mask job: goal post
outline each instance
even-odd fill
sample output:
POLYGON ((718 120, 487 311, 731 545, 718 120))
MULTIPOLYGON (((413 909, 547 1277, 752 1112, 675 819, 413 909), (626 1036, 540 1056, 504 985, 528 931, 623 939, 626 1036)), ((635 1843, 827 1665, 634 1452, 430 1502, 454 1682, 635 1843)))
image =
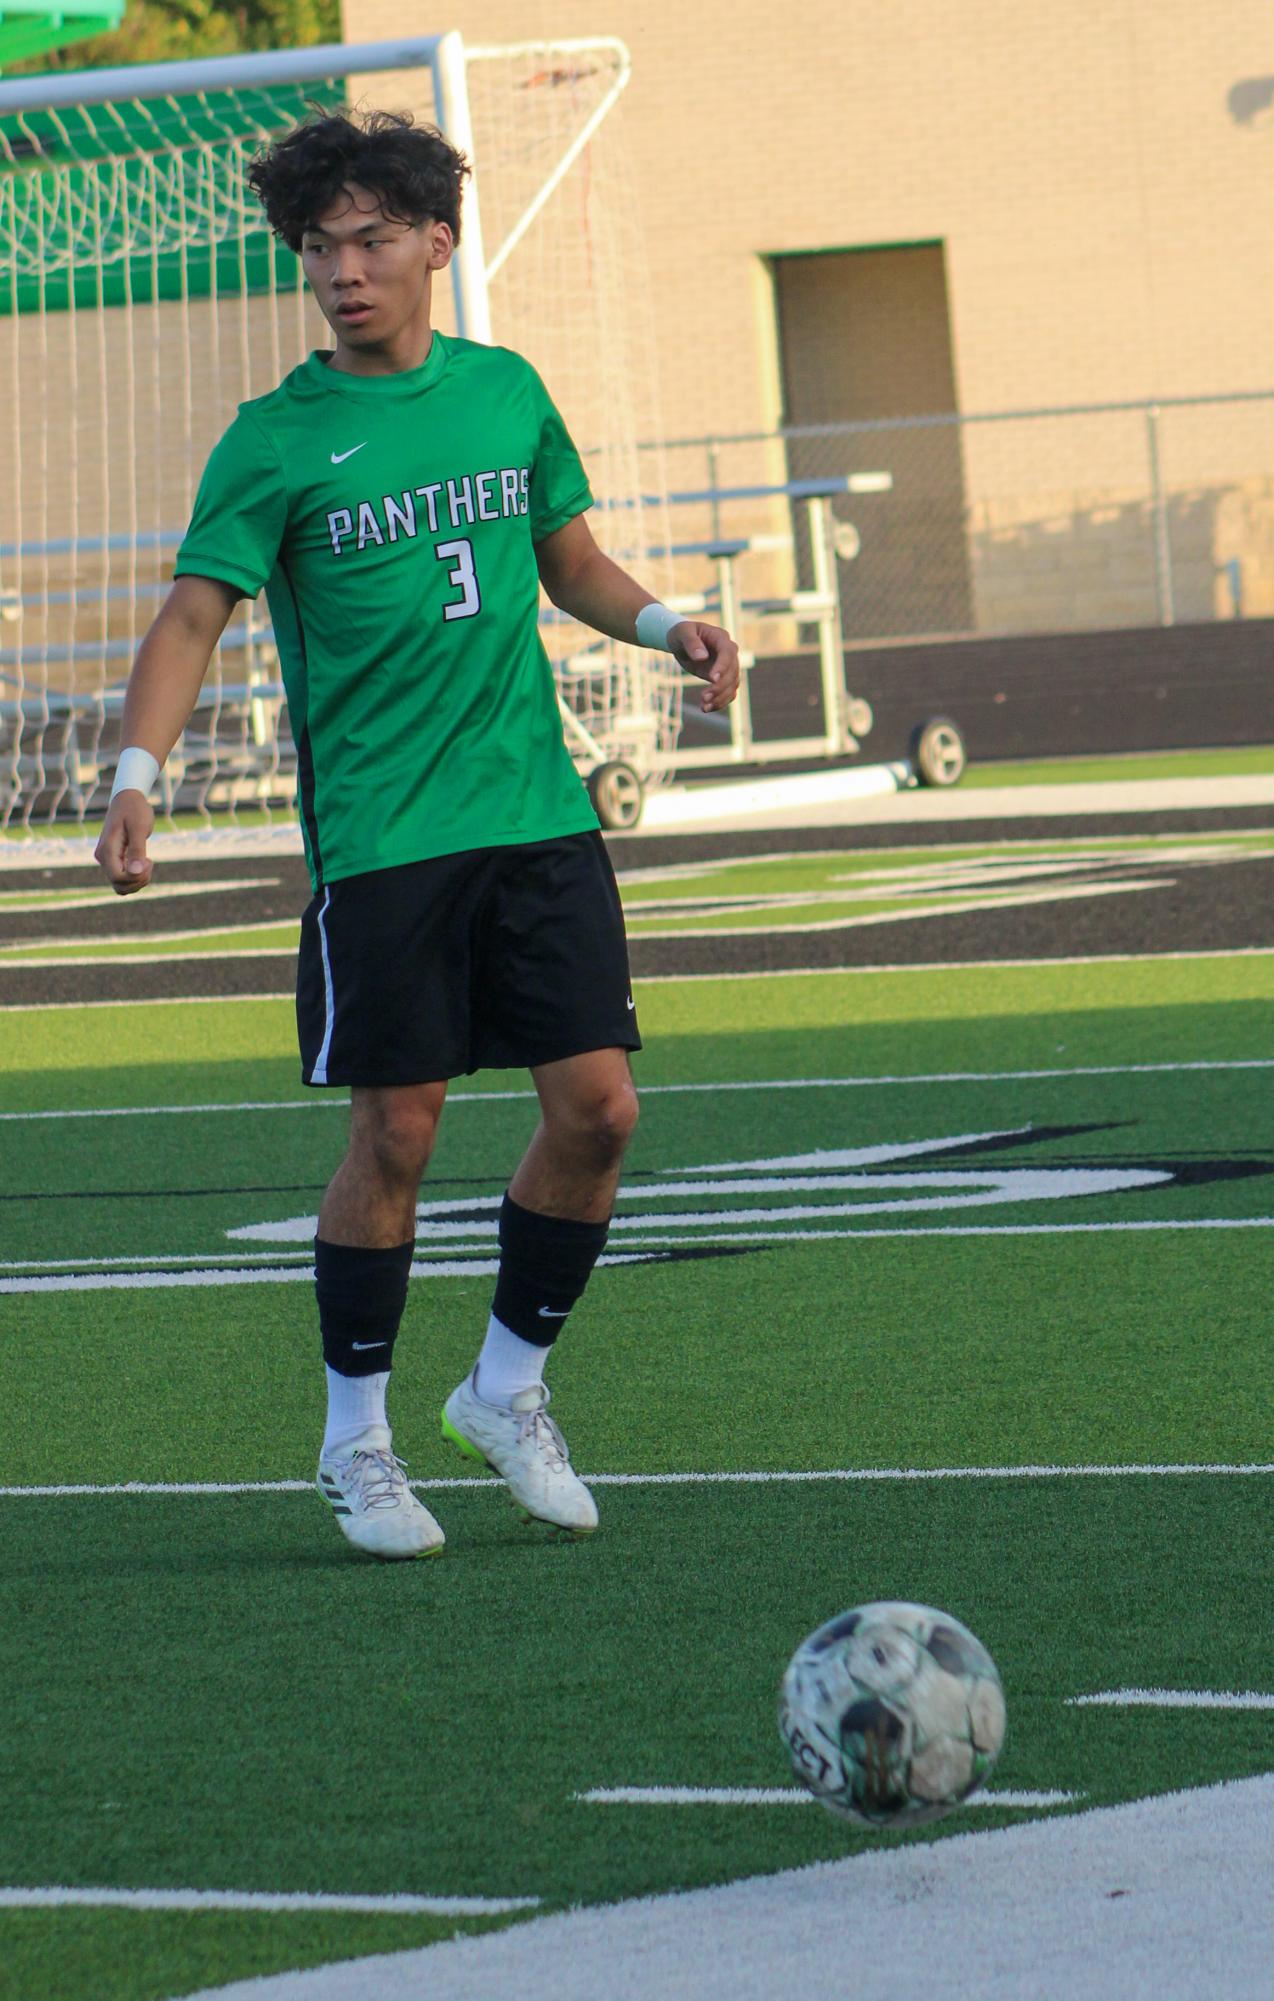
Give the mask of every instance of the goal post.
MULTIPOLYGON (((585 456, 598 502, 593 529, 605 549, 660 594, 668 588, 668 523, 654 456, 638 442, 660 434, 652 333, 632 271, 641 254, 633 181, 617 107, 629 75, 628 51, 612 37, 472 48, 454 31, 377 44, 340 45, 0 82, 0 579, 0 828, 29 827, 96 815, 109 789, 130 660, 164 593, 204 461, 241 400, 264 393, 328 334, 293 255, 273 237, 244 176, 256 153, 314 108, 402 108, 437 124, 473 163, 449 292, 435 293, 435 321, 443 330, 516 348, 541 370, 585 456)), ((289 813, 295 762, 265 600, 238 606, 212 666, 200 706, 164 772, 164 804, 171 810, 289 813)), ((657 780, 679 729, 679 679, 669 663, 581 628, 545 607, 541 625, 579 764, 620 757, 657 780)))

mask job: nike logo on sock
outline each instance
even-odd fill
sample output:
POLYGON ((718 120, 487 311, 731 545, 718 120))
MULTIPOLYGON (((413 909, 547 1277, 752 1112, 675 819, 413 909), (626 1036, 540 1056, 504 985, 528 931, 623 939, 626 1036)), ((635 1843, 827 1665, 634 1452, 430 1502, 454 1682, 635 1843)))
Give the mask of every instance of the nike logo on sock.
POLYGON ((357 1351, 373 1349, 386 1346, 387 1342, 383 1341, 367 1343, 355 1341, 351 1343, 351 1348, 357 1351))
POLYGON ((548 1318, 563 1318, 568 1316, 570 1308, 560 1312, 542 1307, 538 1311, 539 1317, 548 1318))

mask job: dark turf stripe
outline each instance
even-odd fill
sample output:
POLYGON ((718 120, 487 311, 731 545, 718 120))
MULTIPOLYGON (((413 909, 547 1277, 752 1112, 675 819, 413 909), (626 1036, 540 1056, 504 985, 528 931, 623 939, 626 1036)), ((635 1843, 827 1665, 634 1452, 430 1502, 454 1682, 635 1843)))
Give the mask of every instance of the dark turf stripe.
MULTIPOLYGON (((710 974, 724 976, 747 972, 1028 959, 1274 948, 1274 862, 1217 863, 1206 870, 1165 871, 1165 886, 1121 895, 1101 894, 1086 898, 801 933, 759 931, 743 936, 630 940, 633 979, 658 975, 710 974)), ((52 968, 0 967, 0 1004, 291 993, 296 978, 293 958, 220 959, 210 956, 138 965, 52 968)))

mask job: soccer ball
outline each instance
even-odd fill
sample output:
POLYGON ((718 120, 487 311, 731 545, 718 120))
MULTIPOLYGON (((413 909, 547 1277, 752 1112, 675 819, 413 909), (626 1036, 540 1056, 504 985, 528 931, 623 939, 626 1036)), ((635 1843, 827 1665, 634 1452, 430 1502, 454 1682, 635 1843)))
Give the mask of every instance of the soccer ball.
POLYGON ((990 1654, 961 1622, 940 1610, 911 1603, 879 1601, 845 1612, 808 1635, 792 1657, 780 1688, 779 1729, 799 1782, 834 1815, 880 1828, 906 1827, 942 1817, 986 1781, 1001 1748, 1007 1715, 999 1676, 990 1654))

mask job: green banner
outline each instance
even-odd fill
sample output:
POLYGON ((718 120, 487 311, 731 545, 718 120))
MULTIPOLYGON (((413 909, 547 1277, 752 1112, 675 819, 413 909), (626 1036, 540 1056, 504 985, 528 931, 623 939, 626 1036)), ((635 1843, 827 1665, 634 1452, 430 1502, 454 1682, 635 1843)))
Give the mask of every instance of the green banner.
POLYGON ((255 153, 312 111, 333 109, 345 102, 345 83, 336 80, 306 87, 296 85, 148 101, 135 100, 0 118, 0 316, 84 309, 170 299, 241 296, 297 288, 301 280, 296 256, 273 237, 243 174, 255 153))

